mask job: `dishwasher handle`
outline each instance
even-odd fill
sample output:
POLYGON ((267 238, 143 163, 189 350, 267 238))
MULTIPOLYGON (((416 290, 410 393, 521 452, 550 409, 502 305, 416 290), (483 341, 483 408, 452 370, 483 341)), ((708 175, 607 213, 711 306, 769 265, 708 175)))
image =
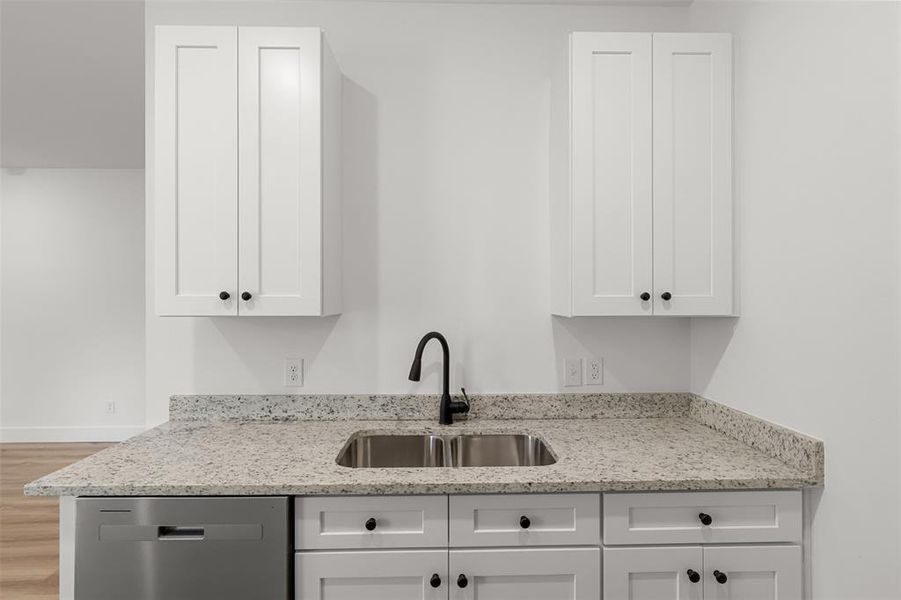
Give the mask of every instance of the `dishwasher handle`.
POLYGON ((205 528, 197 526, 159 526, 157 532, 159 540, 203 540, 205 535, 205 528))

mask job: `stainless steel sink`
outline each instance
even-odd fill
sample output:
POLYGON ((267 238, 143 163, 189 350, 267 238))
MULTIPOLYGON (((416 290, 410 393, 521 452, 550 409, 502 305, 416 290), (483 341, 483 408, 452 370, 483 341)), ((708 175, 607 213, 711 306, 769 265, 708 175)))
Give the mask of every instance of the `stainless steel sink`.
POLYGON ((353 435, 339 454, 336 462, 342 466, 354 468, 467 467, 540 466, 555 464, 556 459, 547 444, 536 436, 525 434, 397 435, 361 432, 353 435))
POLYGON ((339 455, 337 461, 340 466, 357 468, 410 467, 438 467, 445 466, 445 441, 438 435, 394 435, 372 434, 354 434, 339 455))
POLYGON ((450 443, 455 466, 466 467, 533 466, 542 466, 554 464, 556 460, 546 443, 536 436, 525 434, 469 434, 452 437, 450 443))

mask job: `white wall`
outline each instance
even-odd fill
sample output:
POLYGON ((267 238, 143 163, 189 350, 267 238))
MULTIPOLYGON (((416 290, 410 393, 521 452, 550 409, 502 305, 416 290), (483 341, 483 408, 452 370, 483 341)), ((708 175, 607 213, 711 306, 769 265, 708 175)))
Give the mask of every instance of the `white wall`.
POLYGON ((2 220, 0 299, 0 438, 7 440, 35 441, 120 439, 144 427, 143 163, 143 5, 139 3, 64 1, 1 1, 0 12, 0 166, 17 168, 0 172, 0 213, 2 220), (106 414, 105 402, 116 401, 116 414, 106 414))
POLYGON ((143 195, 143 170, 38 169, 3 169, 0 173, 2 263, 0 267, 3 330, 0 339, 3 372, 0 411, 0 439, 6 441, 118 440, 143 430, 144 416, 143 195), (117 403, 114 415, 105 412, 108 400, 117 403))
POLYGON ((821 438, 826 444, 826 486, 812 501, 816 507, 812 530, 813 596, 816 600, 901 598, 899 587, 899 379, 899 91, 899 4, 786 3, 782 5, 696 6, 691 10, 693 26, 735 31, 735 132, 736 194, 740 208, 742 315, 738 320, 694 319, 691 331, 692 391, 821 438))
MULTIPOLYGON (((306 393, 434 392, 439 389, 437 362, 416 385, 405 379, 416 343, 427 330, 438 329, 449 337, 456 382, 475 392, 540 392, 560 390, 560 367, 563 357, 597 355, 605 358, 606 383, 596 390, 686 390, 689 384, 689 324, 686 320, 604 319, 557 320, 549 315, 547 200, 549 71, 552 57, 574 29, 681 29, 686 9, 336 2, 161 3, 148 4, 145 20, 150 45, 155 24, 255 24, 322 26, 348 79, 345 92, 345 312, 338 318, 193 319, 156 317, 148 295, 147 340, 147 418, 149 425, 165 420, 170 393, 283 393, 283 359, 292 355, 307 359, 306 393)), ((147 81, 149 107, 152 82, 147 81)))

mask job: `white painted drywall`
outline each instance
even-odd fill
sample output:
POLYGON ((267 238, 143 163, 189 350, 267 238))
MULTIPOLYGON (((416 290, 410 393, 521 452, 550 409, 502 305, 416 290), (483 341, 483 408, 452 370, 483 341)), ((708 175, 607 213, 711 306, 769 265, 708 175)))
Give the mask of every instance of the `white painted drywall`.
POLYGON ((143 7, 141 2, 3 0, 0 4, 0 90, 3 109, 0 118, 3 134, 0 144, 3 167, 143 168, 143 7))
MULTIPOLYGON (((562 319, 549 316, 547 199, 549 71, 552 59, 573 29, 669 29, 680 28, 686 9, 338 2, 268 3, 148 3, 147 7, 148 48, 155 24, 256 24, 323 26, 347 80, 344 99, 345 149, 344 175, 345 311, 338 318, 156 318, 148 293, 147 342, 147 420, 150 425, 167 419, 167 398, 172 393, 284 393, 282 360, 288 356, 306 359, 306 387, 293 391, 338 393, 401 392, 433 393, 439 390, 438 347, 430 349, 421 385, 407 381, 410 360, 420 336, 434 328, 447 334, 450 343, 455 387, 466 385, 472 392, 543 392, 560 390, 562 359, 595 354, 605 359, 606 384, 581 390, 685 390, 689 385, 687 320, 608 319, 562 319)), ((148 103, 152 100, 152 81, 147 81, 148 103)))
POLYGON ((900 598, 899 581, 899 370, 899 97, 898 3, 786 3, 761 5, 694 5, 691 22, 698 29, 732 30, 735 34, 735 130, 736 194, 740 207, 742 302, 741 319, 694 319, 691 327, 692 391, 821 438, 826 444, 826 485, 821 494, 815 492, 812 536, 813 596, 816 600, 900 598))
POLYGON ((3 169, 0 173, 2 262, 0 272, 3 316, 0 338, 3 377, 0 392, 0 438, 4 441, 69 441, 122 439, 144 429, 144 383, 143 170, 3 169), (116 402, 115 414, 106 414, 106 401, 116 402))

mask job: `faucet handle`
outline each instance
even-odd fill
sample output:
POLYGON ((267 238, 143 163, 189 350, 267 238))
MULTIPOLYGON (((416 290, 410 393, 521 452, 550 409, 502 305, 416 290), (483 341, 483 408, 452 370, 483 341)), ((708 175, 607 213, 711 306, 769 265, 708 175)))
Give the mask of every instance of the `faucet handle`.
POLYGON ((464 403, 466 407, 466 411, 467 413, 470 407, 470 402, 465 390, 465 388, 461 387, 461 391, 463 398, 463 403, 464 403))

